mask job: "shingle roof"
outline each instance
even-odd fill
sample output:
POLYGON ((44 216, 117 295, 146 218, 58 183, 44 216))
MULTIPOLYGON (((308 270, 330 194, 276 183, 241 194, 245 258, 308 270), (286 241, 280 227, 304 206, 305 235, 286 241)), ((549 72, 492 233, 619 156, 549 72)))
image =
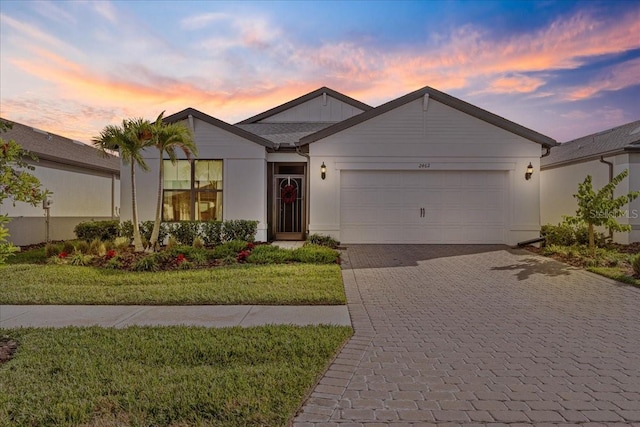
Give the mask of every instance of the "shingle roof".
POLYGON ((454 97, 427 86, 418 90, 352 117, 306 137, 302 138, 301 144, 307 144, 319 140, 368 120, 420 98, 428 94, 430 98, 477 118, 502 128, 515 134, 547 147, 555 146, 557 142, 551 138, 501 117, 454 97))
POLYGON ((549 156, 542 158, 542 167, 547 167, 555 165, 584 160, 589 160, 604 155, 609 155, 631 150, 640 150, 640 119, 627 124, 566 142, 559 145, 551 149, 549 156))
POLYGON ((238 127, 267 139, 278 145, 293 146, 297 144, 301 138, 314 133, 335 124, 334 122, 325 122, 321 123, 307 122, 305 123, 263 123, 241 124, 235 125, 238 127))
POLYGON ((318 89, 302 96, 254 116, 237 123, 237 125, 254 123, 289 109, 320 96, 325 93, 330 96, 354 107, 364 111, 368 111, 374 108, 355 99, 327 87, 322 87, 318 89))
POLYGON ((104 171, 120 175, 120 160, 117 156, 105 155, 92 146, 57 135, 8 120, 0 119, 12 124, 12 128, 0 134, 0 138, 14 140, 25 149, 35 154, 40 159, 67 165, 76 166, 99 171, 104 171))
POLYGON ((273 143, 269 140, 243 129, 213 117, 193 108, 188 108, 179 112, 178 112, 164 118, 164 121, 169 123, 184 120, 191 116, 225 130, 238 136, 269 148, 273 148, 273 143))

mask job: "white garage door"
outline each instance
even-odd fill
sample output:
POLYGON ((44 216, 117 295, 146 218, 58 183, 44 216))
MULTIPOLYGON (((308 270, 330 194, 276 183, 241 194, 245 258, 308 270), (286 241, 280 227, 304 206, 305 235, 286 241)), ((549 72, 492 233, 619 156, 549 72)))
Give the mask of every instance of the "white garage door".
POLYGON ((343 171, 341 173, 341 242, 349 243, 504 243, 507 199, 507 173, 502 171, 343 171))

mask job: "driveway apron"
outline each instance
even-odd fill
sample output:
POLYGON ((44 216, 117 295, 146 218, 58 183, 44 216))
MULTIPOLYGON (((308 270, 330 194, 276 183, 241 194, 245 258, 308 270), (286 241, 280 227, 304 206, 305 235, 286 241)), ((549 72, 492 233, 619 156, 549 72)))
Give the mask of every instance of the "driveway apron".
POLYGON ((522 250, 513 250, 504 246, 464 245, 350 245, 343 256, 343 276, 355 334, 328 369, 295 418, 294 426, 369 425, 547 425, 640 426, 640 289, 619 283, 522 250))

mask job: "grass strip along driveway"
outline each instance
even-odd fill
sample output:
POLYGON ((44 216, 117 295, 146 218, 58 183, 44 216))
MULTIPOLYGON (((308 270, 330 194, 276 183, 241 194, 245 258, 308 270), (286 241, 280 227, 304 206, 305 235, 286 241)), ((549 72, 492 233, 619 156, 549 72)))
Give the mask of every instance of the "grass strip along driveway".
POLYGON ((20 264, 8 265, 0 269, 0 304, 88 304, 163 305, 232 304, 319 305, 346 304, 346 299, 342 283, 340 268, 337 264, 321 265, 299 264, 259 265, 241 265, 198 270, 155 272, 132 272, 65 265, 48 265, 20 264))
POLYGON ((353 331, 348 327, 318 326, 313 327, 265 326, 266 327, 210 329, 195 327, 132 327, 121 330, 106 328, 23 329, 0 330, 0 334, 8 334, 20 344, 13 359, 0 365, 0 426, 90 425, 99 426, 125 425, 130 426, 244 426, 248 425, 285 426, 329 361, 353 331))

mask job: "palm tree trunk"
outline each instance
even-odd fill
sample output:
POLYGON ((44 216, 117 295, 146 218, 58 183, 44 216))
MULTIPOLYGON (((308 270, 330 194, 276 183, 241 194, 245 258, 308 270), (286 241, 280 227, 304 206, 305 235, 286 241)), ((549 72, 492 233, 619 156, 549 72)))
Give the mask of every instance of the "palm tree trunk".
POLYGON ((135 163, 131 160, 131 175, 132 197, 133 234, 134 242, 134 252, 141 252, 144 250, 140 233, 138 222, 138 217, 136 197, 135 172, 135 163))
POLYGON ((163 182, 163 174, 164 164, 162 156, 162 152, 160 152, 160 162, 159 169, 158 186, 157 203, 156 208, 155 221, 150 241, 150 247, 156 250, 158 245, 159 232, 161 223, 162 196, 163 182))

